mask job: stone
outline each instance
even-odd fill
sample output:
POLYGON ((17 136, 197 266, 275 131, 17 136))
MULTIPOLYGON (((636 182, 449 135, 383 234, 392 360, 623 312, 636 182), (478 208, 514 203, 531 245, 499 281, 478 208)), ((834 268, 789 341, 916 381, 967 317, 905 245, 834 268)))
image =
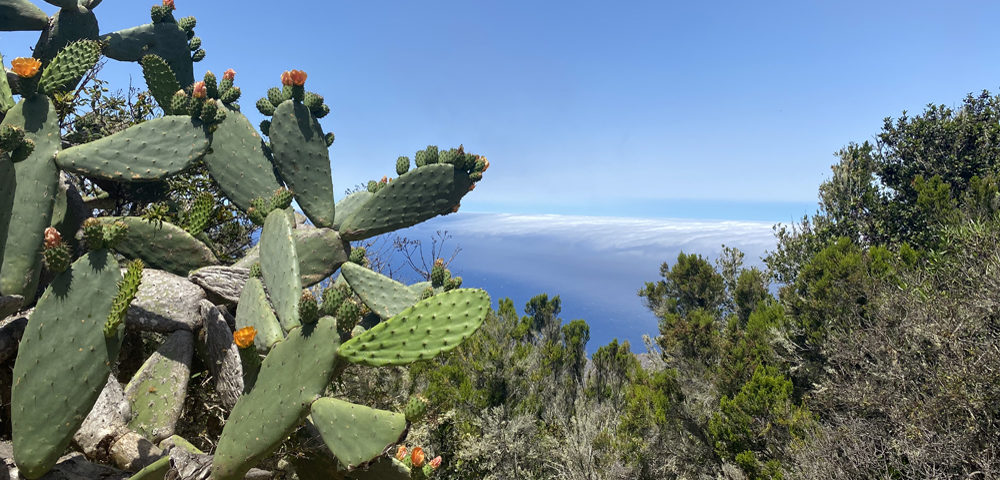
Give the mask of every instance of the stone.
POLYGON ((207 266, 194 271, 189 275, 188 279, 209 292, 213 293, 228 302, 234 304, 238 302, 244 286, 249 276, 249 268, 222 266, 207 266))
POLYGON ((168 333, 178 330, 194 331, 202 325, 199 303, 206 298, 205 292, 197 285, 182 277, 160 270, 147 268, 143 270, 142 281, 136 296, 128 310, 126 320, 126 326, 138 330, 168 333))

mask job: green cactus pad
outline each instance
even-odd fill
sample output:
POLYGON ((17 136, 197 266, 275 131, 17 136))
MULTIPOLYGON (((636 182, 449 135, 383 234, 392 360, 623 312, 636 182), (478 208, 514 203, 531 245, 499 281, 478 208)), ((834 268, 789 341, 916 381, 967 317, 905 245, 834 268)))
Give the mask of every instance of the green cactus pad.
POLYGON ((45 29, 48 24, 48 15, 43 11, 31 2, 27 0, 2 0, 0 3, 0 31, 33 31, 45 29))
POLYGON ((342 274, 354 291, 371 310, 383 318, 393 317, 420 300, 420 294, 414 292, 407 286, 388 277, 353 263, 344 263, 341 267, 342 274))
POLYGON ((39 91, 49 95, 58 92, 67 92, 73 90, 87 72, 96 64, 100 57, 100 46, 96 41, 88 40, 81 40, 68 45, 60 51, 49 65, 43 71, 39 85, 39 91))
POLYGON ((346 239, 352 241, 371 237, 383 233, 411 226, 441 214, 449 213, 469 190, 471 184, 467 174, 447 164, 433 164, 412 170, 389 183, 340 225, 341 235, 346 239))
POLYGON ((2 265, 4 254, 4 247, 6 240, 15 198, 16 178, 14 165, 6 155, 0 154, 0 265, 2 265))
POLYGON ((194 83, 193 65, 189 48, 187 34, 179 27, 178 23, 166 22, 160 23, 143 25, 104 35, 100 38, 106 45, 103 53, 110 58, 121 61, 135 62, 148 54, 156 55, 164 59, 175 74, 181 85, 188 86, 194 83))
POLYGON ((412 284, 408 286, 414 293, 418 295, 422 295, 424 291, 428 288, 432 288, 432 282, 428 281, 423 281, 425 282, 420 282, 412 284))
POLYGON ((342 223, 364 205, 374 195, 366 190, 361 190, 351 194, 337 202, 335 209, 336 214, 333 228, 339 231, 342 223))
POLYGON ((337 368, 336 351, 339 346, 339 336, 336 330, 336 321, 330 317, 323 317, 315 323, 292 329, 285 340, 275 345, 263 362, 254 389, 241 397, 229 416, 216 449, 212 469, 212 478, 216 480, 240 480, 251 467, 273 452, 303 420, 312 404, 324 391, 337 368))
POLYGON ((247 118, 239 112, 229 110, 226 118, 213 133, 212 151, 203 159, 212 177, 216 180, 229 199, 241 209, 246 210, 251 206, 251 201, 256 197, 268 198, 281 186, 274 174, 274 169, 264 151, 261 138, 247 118))
POLYGON ((108 315, 117 292, 117 283, 121 278, 118 264, 108 250, 98 250, 78 259, 67 271, 57 276, 39 300, 27 324, 20 346, 13 373, 12 406, 12 434, 15 461, 22 475, 36 479, 54 466, 96 401, 107 380, 120 346, 121 336, 107 340, 102 331, 102 325, 108 315))
POLYGON ((56 162, 61 169, 90 177, 126 182, 159 180, 182 171, 208 152, 209 140, 202 123, 187 116, 168 116, 147 121, 101 139, 64 150, 56 157, 56 162))
POLYGON ((321 126, 304 105, 293 101, 285 101, 278 106, 273 117, 269 136, 275 163, 280 174, 294 194, 305 215, 318 227, 331 227, 335 217, 335 209, 329 152, 321 126))
POLYGON ((179 330, 169 336, 153 355, 146 360, 125 388, 124 392, 131 406, 132 416, 128 427, 151 441, 159 441, 172 434, 183 409, 190 372, 190 367, 194 349, 194 340, 191 331, 179 330))
POLYGON ((78 40, 97 40, 99 36, 99 28, 97 19, 93 12, 82 8, 78 8, 75 4, 69 8, 63 8, 56 12, 50 20, 51 27, 44 30, 34 48, 33 56, 41 60, 46 65, 69 44, 78 40))
POLYGON ((284 210, 273 210, 267 217, 260 238, 260 260, 263 279, 281 325, 287 331, 299 324, 298 304, 302 289, 296 250, 296 244, 292 231, 292 223, 284 210))
POLYGON ((477 289, 458 289, 436 295, 422 301, 343 344, 338 354, 350 362, 372 366, 405 365, 420 360, 430 359, 440 353, 453 349, 478 329, 489 311, 490 299, 485 291, 477 289))
POLYGON ((98 219, 107 225, 119 219, 128 227, 124 237, 114 249, 128 257, 141 259, 151 267, 167 271, 182 276, 187 276, 189 272, 205 266, 219 264, 218 260, 208 247, 181 228, 168 222, 149 222, 140 217, 107 217, 98 219))
POLYGON ((170 468, 170 457, 165 455, 140 470, 130 477, 128 480, 164 480, 165 477, 170 468))
POLYGON ((300 228, 295 231, 296 247, 299 264, 299 272, 303 287, 312 286, 329 277, 348 260, 349 243, 341 240, 340 236, 336 231, 325 228, 308 229, 300 228))
POLYGON ((411 472, 403 463, 393 458, 383 456, 364 469, 353 471, 347 474, 346 478, 349 480, 411 480, 411 472))
POLYGON ((257 332, 254 338, 254 344, 258 352, 268 352, 274 344, 281 340, 284 335, 281 327, 267 299, 264 287, 259 278, 250 277, 246 283, 240 297, 236 313, 236 328, 253 327, 257 332))
POLYGON ((182 88, 173 72, 165 60, 155 55, 146 55, 141 60, 143 73, 148 89, 165 114, 175 113, 180 114, 184 112, 174 112, 172 104, 173 96, 182 88))
MULTIPOLYGON (((12 92, 7 80, 6 71, 4 67, 4 61, 2 55, 0 55, 0 116, 1 116, 15 105, 12 95, 12 92)), ((0 18, 4 18, 2 14, 0 14, 0 18)))
POLYGON ((27 159, 14 164, 16 187, 13 206, 9 224, 17 227, 7 239, 4 251, 3 263, 0 269, 0 292, 6 295, 22 295, 28 303, 35 298, 41 267, 44 229, 50 226, 54 200, 57 194, 59 173, 53 159, 60 145, 58 117, 48 98, 42 95, 35 95, 21 101, 8 112, 0 125, 10 125, 23 128, 26 138, 35 142, 35 149, 27 159))
POLYGON ((345 468, 352 469, 371 460, 384 452, 388 446, 398 442, 406 427, 406 420, 403 414, 375 409, 332 398, 321 398, 312 404, 311 411, 312 420, 330 451, 337 457, 345 468))

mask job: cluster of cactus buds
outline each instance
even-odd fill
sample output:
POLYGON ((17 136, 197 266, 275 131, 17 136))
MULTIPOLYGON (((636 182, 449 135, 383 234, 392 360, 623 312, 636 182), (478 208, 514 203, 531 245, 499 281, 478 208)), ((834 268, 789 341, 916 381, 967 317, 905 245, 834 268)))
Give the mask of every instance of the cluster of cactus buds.
POLYGON ((422 479, 431 477, 434 471, 440 467, 443 458, 439 456, 427 461, 425 452, 421 447, 417 446, 409 451, 404 445, 400 445, 397 450, 395 458, 402 463, 406 468, 410 469, 411 475, 411 479, 422 479))
POLYGON ((462 277, 452 277, 450 270, 445 267, 443 259, 439 258, 435 260, 435 261, 430 274, 430 280, 434 288, 442 288, 446 291, 448 291, 459 288, 462 283, 462 277))
POLYGON ((192 206, 186 215, 187 219, 184 227, 186 231, 192 235, 196 235, 205 230, 209 223, 215 206, 215 200, 213 196, 210 192, 201 192, 195 199, 192 206))
POLYGON ((105 248, 112 249, 125 237, 128 231, 128 225, 120 220, 108 223, 103 223, 98 219, 91 217, 84 221, 82 225, 83 236, 90 250, 96 250, 105 248))
MULTIPOLYGON (((299 70, 290 70, 282 73, 281 78, 282 88, 272 87, 267 92, 267 96, 259 99, 256 104, 258 111, 265 116, 273 116, 276 108, 285 101, 292 100, 301 103, 307 108, 314 118, 319 119, 330 113, 330 109, 322 96, 313 92, 309 92, 304 89, 304 84, 307 78, 306 72, 299 70)), ((260 125, 261 132, 270 137, 271 121, 264 119, 260 125)), ((334 138, 333 133, 328 133, 324 136, 328 146, 332 145, 334 138)))
POLYGON ((27 158, 33 152, 35 145, 32 140, 25 138, 23 129, 9 125, 0 126, 0 154, 7 153, 13 162, 19 162, 27 158))
POLYGON ((226 119, 227 112, 222 104, 231 104, 239 99, 241 92, 238 87, 232 85, 232 77, 224 85, 220 86, 214 74, 210 71, 205 73, 203 80, 196 82, 187 90, 183 89, 176 91, 170 101, 170 111, 175 114, 187 114, 199 119, 211 128, 226 119))
POLYGON ((251 202, 251 206, 247 211, 247 215, 254 224, 262 226, 268 214, 275 209, 283 210, 290 207, 293 199, 293 193, 286 188, 280 187, 272 194, 270 198, 258 197, 254 198, 251 202))
POLYGON ((360 266, 365 267, 369 266, 369 262, 366 256, 367 253, 365 247, 355 247, 350 251, 349 261, 360 266))

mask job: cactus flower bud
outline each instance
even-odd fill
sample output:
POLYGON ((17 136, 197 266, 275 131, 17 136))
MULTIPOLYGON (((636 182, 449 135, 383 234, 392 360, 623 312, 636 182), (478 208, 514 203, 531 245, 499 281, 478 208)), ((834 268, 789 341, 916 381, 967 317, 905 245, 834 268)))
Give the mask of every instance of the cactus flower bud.
POLYGON ((163 0, 162 5, 169 8, 172 10, 175 10, 175 1, 173 0, 163 0))
POLYGON ((60 233, 53 227, 47 227, 44 232, 44 248, 52 248, 57 247, 62 244, 62 239, 60 233))
POLYGON ((299 70, 292 70, 290 71, 286 71, 282 73, 281 78, 282 85, 289 86, 303 86, 306 80, 307 76, 306 72, 299 70))
POLYGON ((418 468, 424 466, 425 457, 424 450, 420 447, 415 447, 412 452, 411 457, 411 461, 413 466, 418 468))
POLYGON ((454 206, 451 211, 453 213, 457 213, 460 207, 460 203, 454 206))
POLYGON ((256 329, 250 325, 239 329, 233 333, 235 345, 240 348, 246 348, 252 345, 257 333, 256 329))
POLYGON ((235 77, 236 72, 231 68, 225 71, 223 75, 223 79, 232 81, 235 77))
POLYGON ((442 460, 441 456, 438 456, 431 460, 430 459, 429 465, 433 468, 431 469, 436 469, 440 467, 442 460))
POLYGON ((387 182, 389 181, 387 176, 383 176, 381 180, 380 179, 380 183, 385 184, 389 183, 387 182))
POLYGON ((206 98, 207 94, 207 88, 204 81, 197 81, 193 86, 192 97, 197 98, 206 98))
POLYGON ((405 458, 407 454, 407 450, 405 446, 404 445, 400 445, 397 450, 396 457, 396 459, 401 461, 405 458))
POLYGON ((11 70, 21 78, 31 78, 38 74, 41 67, 41 62, 35 58, 27 57, 19 57, 12 60, 11 65, 11 70))

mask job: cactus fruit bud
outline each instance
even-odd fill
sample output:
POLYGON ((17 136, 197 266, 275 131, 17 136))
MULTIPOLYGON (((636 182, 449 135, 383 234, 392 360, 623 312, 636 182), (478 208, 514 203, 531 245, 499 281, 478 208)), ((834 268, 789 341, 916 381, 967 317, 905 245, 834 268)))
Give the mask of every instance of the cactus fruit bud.
POLYGON ((431 280, 433 288, 440 288, 444 286, 445 278, 445 274, 446 270, 443 266, 436 263, 432 269, 431 274, 431 280))
POLYGON ((408 172, 410 165, 410 159, 405 156, 398 156, 396 164, 396 171, 398 175, 402 175, 408 172))
POLYGON ((412 465, 417 468, 423 467, 425 460, 425 455, 423 449, 420 447, 415 447, 412 452, 410 457, 412 465))
POLYGON ((214 98, 209 98, 204 104, 201 109, 200 116, 203 122, 208 123, 213 123, 219 111, 218 104, 214 98))
POLYGON ((0 151, 5 151, 10 152, 17 148, 24 141, 24 131, 20 128, 9 125, 2 125, 0 128, 0 151))
POLYGON ((426 287, 422 293, 421 296, 421 300, 424 300, 431 297, 435 295, 435 290, 431 287, 426 287))
POLYGON ((414 395, 409 400, 404 410, 404 414, 407 421, 411 423, 416 423, 424 417, 428 406, 428 400, 422 396, 414 395))
POLYGON ((100 221, 92 217, 85 220, 82 224, 83 235, 90 250, 95 250, 103 247, 103 227, 100 221))
POLYGON ((54 227, 48 227, 44 232, 44 242, 43 259, 46 266, 49 270, 58 273, 64 272, 69 267, 72 262, 72 255, 68 245, 63 243, 60 233, 54 227))
POLYGON ((218 98, 219 94, 217 78, 211 71, 206 71, 203 82, 206 88, 208 98, 218 98))
POLYGON ((267 98, 262 98, 257 101, 256 106, 259 112, 264 115, 268 116, 272 116, 274 114, 275 108, 272 101, 267 98))
POLYGON ((442 457, 441 456, 437 456, 429 462, 429 464, 432 469, 436 469, 440 467, 442 461, 442 457))
POLYGON ((233 335, 234 337, 234 342, 238 348, 243 349, 252 346, 257 333, 256 329, 251 326, 246 326, 235 331, 233 335))
POLYGON ((204 81, 198 81, 200 82, 195 82, 192 88, 192 97, 198 99, 203 99, 207 97, 207 88, 204 81))
MULTIPOLYGON (((271 121, 266 119, 260 122, 259 127, 263 135, 268 136, 270 135, 270 131, 271 121)), ((266 104, 270 105, 269 103, 266 104)))
POLYGON ((323 118, 329 114, 331 110, 329 106, 323 103, 316 111, 311 111, 311 112, 315 118, 319 119, 323 118))
POLYGON ((10 153, 11 159, 14 163, 22 161, 28 158, 34 150, 36 144, 30 139, 24 139, 20 145, 10 153))
POLYGON ((416 153, 415 162, 418 167, 438 163, 438 148, 435 146, 428 146, 425 150, 421 150, 416 153))
POLYGON ((365 248, 361 247, 356 247, 350 252, 349 259, 350 262, 363 266, 366 266, 367 261, 365 257, 366 253, 365 248))
MULTIPOLYGON (((223 89, 220 96, 220 100, 228 104, 234 103, 240 98, 241 94, 241 89, 230 85, 229 88, 223 89)), ((226 80, 222 80, 222 84, 226 84, 226 80)))
POLYGON ((477 182, 483 179, 483 174, 480 172, 474 172, 470 174, 469 175, 469 179, 474 182, 477 182))
POLYGON ((404 445, 400 445, 397 450, 396 455, 395 454, 396 459, 402 461, 405 457, 406 459, 407 453, 408 453, 406 448, 404 445))
POLYGON ((196 26, 196 18, 191 16, 181 18, 177 21, 178 27, 182 30, 191 34, 196 26))
POLYGON ((319 308, 316 299, 309 290, 303 290, 299 303, 299 319, 302 324, 308 324, 315 323, 319 317, 319 308))
POLYGON ((325 134, 325 139, 327 147, 329 147, 333 144, 335 140, 335 136, 333 132, 329 132, 325 134))
POLYGON ((306 92, 304 96, 303 103, 311 112, 315 114, 319 110, 320 110, 324 102, 324 98, 321 96, 312 92, 306 92))
POLYGON ((282 90, 276 87, 270 87, 267 92, 267 100, 271 103, 272 107, 276 107, 280 105, 285 99, 282 90))
POLYGON ((251 222, 258 226, 263 226, 266 217, 264 215, 261 210, 255 207, 251 206, 247 211, 247 215, 251 222))
POLYGON ((455 149, 450 149, 439 152, 439 162, 442 163, 455 165, 457 162, 460 156, 455 149))
POLYGON ((150 16, 153 23, 160 23, 169 19, 171 15, 173 8, 165 4, 163 5, 155 5, 151 7, 150 16))
POLYGON ((203 49, 199 49, 193 53, 192 58, 192 62, 199 62, 204 59, 206 55, 206 51, 203 49))
POLYGON ((144 266, 142 260, 136 259, 129 263, 124 277, 118 284, 118 293, 112 304, 112 308, 104 327, 104 333, 107 338, 114 338, 118 333, 119 326, 123 323, 129 306, 137 293, 142 277, 142 273, 144 266))
POLYGON ((183 90, 178 90, 171 99, 170 108, 171 112, 178 114, 184 114, 188 113, 189 107, 189 99, 183 90))
POLYGON ((337 329, 342 335, 353 330, 354 326, 357 325, 361 318, 361 313, 359 307, 354 303, 350 301, 345 301, 339 307, 336 315, 337 321, 337 329))
POLYGON ((190 39, 188 43, 188 47, 192 52, 196 51, 201 48, 202 43, 202 39, 199 37, 195 36, 190 39))
POLYGON ((281 209, 286 209, 291 206, 293 198, 293 193, 285 187, 280 187, 275 192, 271 199, 272 208, 281 209))
POLYGON ((447 279, 444 284, 445 291, 448 291, 456 289, 460 287, 462 283, 462 277, 453 277, 447 279))
POLYGON ((343 289, 336 287, 329 287, 323 291, 322 299, 321 314, 335 317, 340 307, 349 294, 343 289))
POLYGON ((249 269, 249 276, 253 278, 261 278, 262 276, 261 267, 259 262, 254 262, 249 269))
POLYGON ((371 193, 376 193, 379 189, 379 187, 378 182, 374 181, 375 180, 370 180, 367 184, 367 191, 371 193))

